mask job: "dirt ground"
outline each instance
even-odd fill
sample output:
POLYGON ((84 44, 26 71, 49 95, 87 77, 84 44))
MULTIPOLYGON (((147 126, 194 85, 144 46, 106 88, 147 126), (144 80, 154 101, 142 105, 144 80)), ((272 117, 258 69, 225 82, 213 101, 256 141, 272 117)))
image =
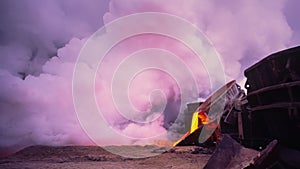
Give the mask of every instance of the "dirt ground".
POLYGON ((131 158, 119 156, 108 152, 101 147, 91 146, 65 146, 61 147, 39 146, 31 146, 20 151, 10 156, 0 159, 0 169, 56 169, 60 168, 67 169, 76 169, 80 168, 87 169, 117 169, 121 168, 136 169, 142 168, 143 169, 163 168, 182 169, 200 169, 204 167, 210 157, 213 150, 205 148, 192 146, 184 147, 176 147, 161 154, 160 153, 164 151, 164 148, 155 146, 116 146, 110 147, 124 152, 134 150, 136 154, 146 153, 153 153, 152 157, 138 158, 131 158))

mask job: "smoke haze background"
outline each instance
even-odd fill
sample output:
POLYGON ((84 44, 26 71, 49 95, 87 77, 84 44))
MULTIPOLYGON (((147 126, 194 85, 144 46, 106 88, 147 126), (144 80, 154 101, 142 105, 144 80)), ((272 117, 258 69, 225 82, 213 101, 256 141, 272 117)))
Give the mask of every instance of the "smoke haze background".
MULTIPOLYGON (((226 1, 217 0, 205 1, 193 0, 185 1, 163 0, 127 0, 121 1, 113 0, 109 1, 91 0, 87 1, 73 0, 47 0, 43 1, 33 0, 22 1, 12 0, 1 0, 0 5, 0 117, 0 152, 13 151, 25 146, 35 144, 60 145, 73 144, 88 145, 93 144, 81 128, 76 116, 72 100, 72 77, 74 65, 80 50, 90 35, 106 23, 125 15, 141 12, 162 12, 172 14, 183 18, 194 24, 206 34, 220 54, 228 80, 235 79, 242 83, 244 69, 271 53, 287 48, 298 45, 300 40, 299 1, 295 0, 280 0, 226 1)), ((145 111, 150 109, 148 98, 149 92, 154 88, 161 88, 166 94, 168 102, 165 113, 155 122, 144 125, 131 122, 117 114, 108 98, 109 77, 123 57, 128 55, 137 50, 151 47, 162 48, 173 52, 186 62, 197 75, 196 81, 200 84, 199 93, 191 94, 191 100, 200 97, 206 97, 211 91, 208 77, 201 63, 195 61, 195 56, 180 43, 170 39, 153 35, 144 35, 133 37, 117 45, 106 57, 100 70, 96 88, 99 103, 105 104, 105 113, 115 128, 124 134, 139 137, 147 137, 156 132, 165 132, 177 116, 178 104, 180 92, 172 80, 161 72, 151 71, 142 74, 134 80, 129 94, 132 101, 137 108, 145 111)), ((108 134, 103 140, 103 145, 114 144, 128 144, 135 143, 134 139, 130 142, 117 138, 108 134)))

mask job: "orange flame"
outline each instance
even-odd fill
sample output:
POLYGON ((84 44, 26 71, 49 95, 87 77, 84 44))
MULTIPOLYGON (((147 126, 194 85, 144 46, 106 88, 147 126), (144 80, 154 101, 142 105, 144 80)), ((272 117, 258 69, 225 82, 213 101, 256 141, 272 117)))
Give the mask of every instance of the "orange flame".
POLYGON ((190 132, 191 133, 198 129, 200 125, 204 125, 209 123, 209 121, 210 121, 208 117, 204 111, 198 111, 194 113, 192 118, 192 122, 190 132))
POLYGON ((199 112, 198 113, 198 117, 200 120, 202 125, 203 124, 208 124, 210 120, 209 119, 206 113, 202 111, 201 111, 199 112))

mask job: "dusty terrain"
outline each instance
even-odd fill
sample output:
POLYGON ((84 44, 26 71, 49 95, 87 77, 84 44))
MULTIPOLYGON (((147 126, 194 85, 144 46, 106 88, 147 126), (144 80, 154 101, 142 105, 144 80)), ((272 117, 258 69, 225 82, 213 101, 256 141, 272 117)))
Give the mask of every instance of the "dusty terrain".
POLYGON ((121 151, 129 151, 134 149, 135 153, 152 153, 153 157, 139 158, 129 158, 118 156, 107 151, 100 147, 92 146, 67 146, 61 147, 39 146, 31 146, 20 151, 10 156, 0 159, 0 169, 54 169, 58 168, 73 169, 77 168, 90 169, 105 169, 132 168, 136 169, 141 168, 145 169, 162 168, 167 168, 178 169, 182 168, 187 169, 196 169, 203 168, 210 157, 213 150, 205 148, 189 146, 190 147, 176 147, 162 154, 159 154, 164 151, 164 147, 150 146, 115 146, 110 148, 118 149, 121 151))

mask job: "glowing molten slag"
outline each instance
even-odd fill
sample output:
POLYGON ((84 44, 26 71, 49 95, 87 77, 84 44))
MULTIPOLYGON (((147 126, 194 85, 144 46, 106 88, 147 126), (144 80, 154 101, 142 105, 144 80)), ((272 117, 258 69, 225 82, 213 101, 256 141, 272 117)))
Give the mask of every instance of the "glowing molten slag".
POLYGON ((173 146, 175 146, 185 138, 199 128, 199 126, 204 125, 210 123, 210 121, 206 113, 205 112, 200 110, 201 111, 195 111, 197 112, 193 113, 191 125, 190 131, 189 131, 177 141, 173 143, 173 146))
POLYGON ((195 131, 195 130, 199 128, 199 124, 200 125, 208 124, 209 123, 209 119, 205 112, 201 111, 197 112, 196 112, 193 114, 191 127, 190 132, 191 133, 195 131))
MULTIPOLYGON (((234 80, 233 80, 222 87, 215 92, 204 102, 200 104, 200 105, 194 113, 192 119, 191 127, 190 129, 186 134, 173 144, 173 146, 180 145, 182 142, 182 145, 194 144, 203 143, 208 139, 211 138, 211 142, 218 141, 220 132, 220 128, 219 124, 220 120, 220 117, 211 118, 205 113, 210 111, 212 107, 216 104, 218 108, 220 102, 221 103, 226 102, 227 97, 231 98, 234 96, 230 96, 234 93, 234 90, 237 86, 234 80), (204 132, 205 131, 206 132, 202 133, 202 128, 204 132), (196 135, 200 133, 199 137, 196 135), (195 131, 199 130, 199 132, 195 131)), ((225 113, 224 109, 218 109, 222 112, 218 112, 221 113, 225 113)), ((216 109, 214 109, 214 114, 218 113, 216 109)))

